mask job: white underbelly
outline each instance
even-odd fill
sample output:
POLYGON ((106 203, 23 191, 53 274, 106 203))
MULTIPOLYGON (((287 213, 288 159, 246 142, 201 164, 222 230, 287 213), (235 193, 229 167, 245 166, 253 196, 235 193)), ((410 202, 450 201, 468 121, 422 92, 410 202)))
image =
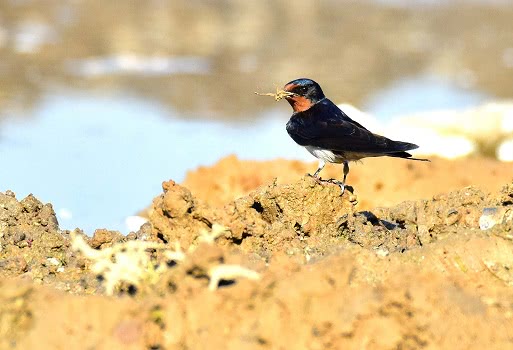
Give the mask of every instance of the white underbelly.
POLYGON ((317 158, 322 160, 326 162, 335 163, 342 163, 345 161, 356 161, 368 157, 375 157, 380 155, 376 154, 353 152, 337 152, 337 154, 329 150, 322 149, 318 147, 310 146, 305 146, 309 153, 310 153, 317 158))
POLYGON ((305 146, 306 149, 314 156, 319 159, 321 159, 325 161, 325 162, 336 163, 342 163, 345 159, 333 153, 332 151, 328 150, 321 149, 317 147, 309 146, 305 146))

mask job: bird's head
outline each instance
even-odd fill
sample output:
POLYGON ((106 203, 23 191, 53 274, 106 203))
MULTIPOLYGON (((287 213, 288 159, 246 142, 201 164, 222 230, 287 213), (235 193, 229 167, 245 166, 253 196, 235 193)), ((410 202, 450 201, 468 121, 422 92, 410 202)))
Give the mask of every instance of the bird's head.
POLYGON ((324 99, 325 96, 319 84, 310 79, 302 78, 291 81, 284 86, 284 91, 287 92, 283 94, 285 99, 289 102, 295 112, 300 112, 304 111, 308 109, 318 102, 324 99))

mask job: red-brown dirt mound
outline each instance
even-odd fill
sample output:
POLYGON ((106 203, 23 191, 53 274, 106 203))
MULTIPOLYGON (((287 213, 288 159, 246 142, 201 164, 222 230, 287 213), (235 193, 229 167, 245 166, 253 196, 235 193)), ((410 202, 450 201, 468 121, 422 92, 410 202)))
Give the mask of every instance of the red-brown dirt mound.
MULTIPOLYGON (((301 163, 280 161, 261 163, 241 162, 229 157, 210 169, 199 169, 202 178, 194 191, 173 181, 163 182, 163 193, 155 198, 148 211, 149 223, 127 236, 107 230, 97 230, 91 239, 78 232, 60 231, 52 207, 30 196, 18 202, 12 193, 0 194, 0 348, 29 349, 84 348, 107 349, 425 349, 512 349, 513 345, 513 185, 503 164, 482 160, 479 176, 471 173, 479 168, 477 160, 408 165, 396 160, 394 171, 371 165, 367 171, 375 170, 371 181, 383 181, 379 190, 355 170, 366 169, 368 165, 355 167, 349 182, 355 193, 348 190, 342 195, 337 185, 319 183, 302 173, 312 169, 301 163), (285 174, 288 180, 273 181, 274 174, 285 174), (475 180, 485 186, 457 186, 475 180), (395 205, 384 205, 390 193, 395 205), (231 200, 237 191, 250 193, 231 200), (81 239, 88 243, 78 248, 81 239)), ((184 182, 194 188, 194 172, 184 182)))
MULTIPOLYGON (((431 197, 435 195, 473 185, 488 191, 496 191, 505 183, 513 179, 513 163, 502 163, 489 158, 475 158, 451 160, 433 157, 430 162, 421 162, 389 158, 367 158, 360 162, 351 164, 347 182, 355 189, 355 193, 359 198, 359 209, 367 209, 380 206, 389 206, 405 200, 413 200, 431 197)), ((307 173, 313 173, 317 167, 317 162, 308 163, 292 160, 250 161, 240 160, 235 156, 229 156, 222 159, 211 167, 202 167, 188 172, 183 185, 191 190, 196 197, 213 205, 222 205, 247 194, 258 187, 271 182, 275 177, 278 184, 286 184, 296 181, 307 173)), ((328 164, 321 173, 321 178, 331 178, 342 179, 342 166, 328 164)))

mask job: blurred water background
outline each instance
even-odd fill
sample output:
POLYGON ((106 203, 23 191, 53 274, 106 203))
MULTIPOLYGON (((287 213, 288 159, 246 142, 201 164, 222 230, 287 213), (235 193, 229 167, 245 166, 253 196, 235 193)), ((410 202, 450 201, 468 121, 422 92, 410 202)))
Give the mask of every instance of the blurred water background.
POLYGON ((19 199, 32 193, 45 202, 52 202, 62 228, 80 227, 90 234, 94 228, 118 229, 125 232, 124 218, 145 207, 161 190, 161 182, 168 179, 183 180, 187 170, 212 163, 232 152, 244 159, 294 158, 312 160, 308 153, 293 143, 283 128, 292 111, 286 102, 255 96, 254 91, 271 91, 295 78, 308 77, 320 82, 326 94, 336 103, 349 103, 386 121, 398 115, 443 108, 462 108, 513 96, 513 3, 509 1, 439 1, 433 0, 305 1, 164 0, 126 1, 77 0, 63 1, 1 0, 0 8, 0 191, 13 190, 19 199))

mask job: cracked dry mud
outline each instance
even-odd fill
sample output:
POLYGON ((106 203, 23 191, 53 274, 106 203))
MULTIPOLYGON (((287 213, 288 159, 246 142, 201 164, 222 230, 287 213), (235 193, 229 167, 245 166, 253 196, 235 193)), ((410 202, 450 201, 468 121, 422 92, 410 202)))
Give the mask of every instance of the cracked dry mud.
POLYGON ((417 349, 505 349, 513 347, 513 176, 509 166, 484 160, 462 160, 458 168, 454 162, 438 160, 432 165, 412 166, 392 176, 378 162, 353 170, 349 178, 356 191, 340 194, 339 186, 319 183, 304 175, 310 165, 297 162, 246 162, 228 158, 216 165, 190 173, 183 186, 171 181, 163 182, 163 193, 154 199, 146 213, 150 221, 137 232, 124 236, 116 232, 99 228, 92 237, 60 230, 51 205, 42 203, 32 196, 19 200, 10 191, 0 196, 0 349, 28 349, 83 348, 106 349, 417 349), (91 271, 92 261, 72 249, 72 234, 82 236, 92 248, 104 250, 134 241, 156 242, 183 253, 184 259, 171 259, 159 250, 148 250, 152 264, 147 277, 136 285, 125 282, 119 284, 113 295, 106 295, 105 282, 91 271), (225 276, 214 291, 208 288, 213 269, 220 266, 237 266, 258 275, 258 279, 225 276), (487 230, 480 230, 480 218, 485 211, 496 213, 494 226, 487 230), (490 164, 492 173, 469 179, 467 173, 484 162, 490 164), (380 175, 365 178, 359 170, 380 175), (195 176, 202 177, 201 185, 195 186, 195 176), (220 169, 227 162, 232 172, 220 169), (394 189, 396 182, 408 188, 394 189), (393 205, 385 204, 391 198, 397 199, 393 205), (371 196, 364 182, 374 189, 371 196))

